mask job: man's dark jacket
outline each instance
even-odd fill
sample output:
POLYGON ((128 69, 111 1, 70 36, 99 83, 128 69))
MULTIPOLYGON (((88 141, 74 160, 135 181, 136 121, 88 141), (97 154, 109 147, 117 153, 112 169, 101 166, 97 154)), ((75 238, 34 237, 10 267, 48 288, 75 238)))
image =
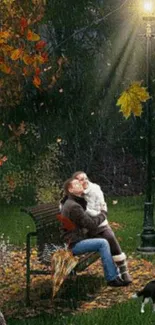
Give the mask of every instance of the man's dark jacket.
POLYGON ((68 218, 74 223, 75 227, 75 229, 69 230, 62 227, 62 236, 64 240, 70 247, 74 246, 74 244, 82 240, 87 238, 91 238, 98 234, 99 230, 98 226, 105 220, 105 215, 102 213, 100 214, 94 218, 90 217, 85 211, 82 206, 83 204, 83 198, 78 197, 71 195, 69 195, 62 208, 61 212, 63 216, 68 218))

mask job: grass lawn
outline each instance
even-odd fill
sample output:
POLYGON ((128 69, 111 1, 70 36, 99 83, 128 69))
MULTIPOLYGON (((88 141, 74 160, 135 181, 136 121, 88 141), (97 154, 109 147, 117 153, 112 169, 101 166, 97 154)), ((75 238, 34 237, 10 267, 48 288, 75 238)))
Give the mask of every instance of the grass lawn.
POLYGON ((29 231, 34 231, 35 228, 33 223, 32 218, 25 214, 20 212, 20 208, 17 206, 10 205, 6 206, 2 205, 0 207, 0 237, 3 233, 5 238, 9 237, 10 243, 17 246, 21 246, 25 243, 26 235, 29 231))
POLYGON ((118 304, 113 306, 112 308, 106 309, 99 309, 91 311, 88 313, 81 313, 74 315, 64 315, 60 314, 56 318, 51 315, 42 315, 38 317, 32 319, 22 320, 15 320, 11 319, 8 321, 8 325, 108 325, 151 325, 155 323, 155 313, 152 313, 151 307, 152 306, 148 305, 144 314, 140 314, 140 302, 136 302, 136 304, 134 300, 130 300, 126 303, 118 304))
MULTIPOLYGON (((37 317, 27 318, 22 320, 7 318, 7 324, 10 325, 67 325, 102 325, 106 324, 117 325, 135 325, 145 324, 150 325, 155 323, 155 314, 152 313, 151 304, 147 304, 145 314, 140 314, 140 306, 141 300, 134 300, 130 299, 126 302, 118 303, 107 309, 96 308, 86 312, 78 312, 67 314, 60 310, 56 315, 50 314, 43 314, 37 317)), ((114 198, 108 200, 109 214, 109 221, 113 223, 118 223, 121 225, 114 231, 119 239, 122 248, 129 257, 134 251, 136 257, 136 249, 140 243, 140 239, 137 235, 141 233, 142 229, 144 210, 144 201, 143 197, 114 198)), ((10 206, 6 207, 2 206, 0 216, 0 234, 4 233, 6 238, 9 236, 10 241, 13 245, 22 246, 25 242, 26 233, 35 229, 31 218, 23 213, 20 213, 19 207, 10 206)), ((149 257, 145 256, 145 259, 153 261, 155 257, 149 257)), ((89 286, 89 282, 85 283, 85 287, 89 286)), ((113 291, 109 292, 112 296, 113 291)), ((91 281, 94 280, 92 276, 91 281)))
POLYGON ((112 221, 120 223, 123 226, 119 229, 114 231, 119 239, 122 249, 124 249, 126 253, 134 252, 139 245, 140 243, 140 238, 139 236, 142 230, 143 221, 144 213, 144 198, 141 196, 137 197, 130 197, 120 198, 112 200, 109 200, 109 221, 112 221), (118 203, 114 205, 111 203, 115 202, 116 200, 118 203))

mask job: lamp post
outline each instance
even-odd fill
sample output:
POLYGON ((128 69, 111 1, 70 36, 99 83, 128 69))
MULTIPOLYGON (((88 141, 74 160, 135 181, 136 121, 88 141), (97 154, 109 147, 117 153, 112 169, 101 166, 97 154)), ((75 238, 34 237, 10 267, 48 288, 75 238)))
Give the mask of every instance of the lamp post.
MULTIPOLYGON (((152 191, 152 157, 151 153, 152 149, 152 102, 151 98, 146 102, 147 118, 147 150, 146 155, 147 177, 146 196, 146 200, 144 206, 144 213, 143 230, 141 234, 141 246, 136 249, 140 252, 147 254, 151 254, 155 253, 155 235, 153 215, 152 191)), ((152 13, 152 1, 150 0, 144 3, 144 8, 147 13, 143 18, 146 23, 146 35, 145 33, 146 41, 146 84, 149 92, 151 95, 151 49, 152 37, 153 37, 152 33, 151 24, 155 17, 152 13)))

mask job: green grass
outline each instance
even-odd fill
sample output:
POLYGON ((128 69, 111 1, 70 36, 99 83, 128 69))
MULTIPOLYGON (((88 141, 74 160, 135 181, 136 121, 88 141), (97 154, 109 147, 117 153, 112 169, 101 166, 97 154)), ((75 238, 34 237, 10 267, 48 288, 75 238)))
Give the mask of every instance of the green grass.
POLYGON ((149 303, 146 307, 145 313, 143 314, 140 313, 140 301, 136 300, 130 300, 126 303, 118 304, 106 310, 102 309, 98 309, 87 313, 79 313, 75 315, 64 315, 60 313, 59 316, 55 317, 51 315, 42 315, 33 319, 21 320, 8 320, 8 325, 108 325, 150 325, 155 323, 155 313, 152 313, 151 306, 149 303))
POLYGON ((30 231, 34 231, 35 227, 31 217, 30 217, 24 213, 20 213, 20 207, 11 205, 7 206, 1 205, 0 208, 0 237, 3 233, 5 238, 9 237, 10 243, 17 246, 22 246, 25 242, 26 234, 30 231))
POLYGON ((119 222, 122 226, 122 228, 118 230, 115 230, 115 233, 120 240, 121 247, 128 253, 134 252, 139 245, 140 243, 140 238, 139 236, 142 231, 143 220, 144 214, 144 198, 141 196, 137 197, 133 197, 117 198, 118 203, 115 205, 111 204, 113 200, 109 199, 108 205, 109 207, 109 221, 119 222))

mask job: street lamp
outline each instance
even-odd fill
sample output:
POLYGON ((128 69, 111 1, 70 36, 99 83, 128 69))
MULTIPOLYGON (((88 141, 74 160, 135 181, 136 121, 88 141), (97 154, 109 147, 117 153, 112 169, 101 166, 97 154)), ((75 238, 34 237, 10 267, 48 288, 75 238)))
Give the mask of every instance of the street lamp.
MULTIPOLYGON (((151 98, 146 102, 147 118, 147 149, 146 156, 147 176, 146 199, 144 206, 144 215, 143 230, 141 234, 141 246, 136 249, 142 253, 151 254, 155 253, 155 235, 153 215, 152 191, 152 157, 151 153, 152 149, 152 102, 151 98)), ((146 23, 146 35, 145 33, 146 41, 146 84, 149 92, 151 95, 151 47, 152 39, 153 35, 152 34, 151 24, 154 19, 155 21, 155 17, 153 14, 153 2, 150 0, 144 2, 144 6, 145 14, 143 18, 146 23)))

